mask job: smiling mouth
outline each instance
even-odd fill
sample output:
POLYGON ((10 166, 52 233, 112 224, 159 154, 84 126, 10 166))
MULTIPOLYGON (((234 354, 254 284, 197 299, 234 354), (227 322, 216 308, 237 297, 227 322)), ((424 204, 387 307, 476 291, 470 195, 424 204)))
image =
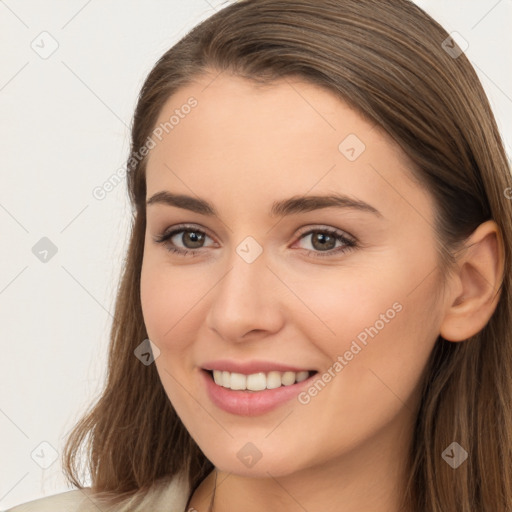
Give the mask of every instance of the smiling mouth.
POLYGON ((281 371, 260 372, 247 375, 233 372, 218 370, 209 370, 203 369, 218 386, 235 391, 259 392, 266 390, 292 386, 305 380, 311 377, 318 372, 315 370, 294 372, 292 371, 279 372, 281 371))

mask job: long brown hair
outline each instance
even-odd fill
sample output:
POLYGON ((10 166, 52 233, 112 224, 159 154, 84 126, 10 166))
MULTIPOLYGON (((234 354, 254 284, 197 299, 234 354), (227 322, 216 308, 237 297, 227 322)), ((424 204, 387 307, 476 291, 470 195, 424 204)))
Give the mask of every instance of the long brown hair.
POLYGON ((182 425, 162 387, 155 365, 143 366, 132 352, 147 337, 141 309, 139 289, 145 226, 145 158, 135 158, 151 134, 164 103, 173 93, 206 71, 231 72, 261 84, 285 77, 301 77, 338 95, 340 99, 392 136, 412 162, 411 175, 433 195, 436 212, 436 231, 440 267, 446 275, 453 267, 456 251, 479 224, 492 218, 499 226, 505 249, 505 273, 496 310, 483 330, 464 342, 454 343, 438 338, 427 365, 408 467, 410 477, 404 502, 404 510, 479 512, 512 511, 512 312, 511 289, 512 201, 506 197, 512 186, 509 163, 485 92, 467 57, 446 50, 455 46, 448 33, 419 7, 407 0, 245 0, 229 5, 194 28, 159 59, 143 85, 134 116, 127 182, 133 209, 133 222, 128 252, 120 284, 111 334, 107 381, 102 395, 71 433, 65 446, 64 465, 69 481, 81 488, 79 456, 84 448, 93 489, 120 497, 147 492, 159 479, 186 472, 193 490, 213 467, 182 425), (442 459, 442 451, 455 440, 470 454, 466 462, 455 471, 442 459))

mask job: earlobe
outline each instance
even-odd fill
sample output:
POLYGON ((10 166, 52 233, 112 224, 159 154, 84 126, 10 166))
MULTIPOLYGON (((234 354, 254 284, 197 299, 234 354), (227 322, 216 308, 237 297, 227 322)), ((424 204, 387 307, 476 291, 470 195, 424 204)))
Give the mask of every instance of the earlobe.
POLYGON ((456 286, 449 300, 440 329, 440 335, 446 340, 455 342, 465 340, 481 331, 488 322, 495 310, 501 295, 500 287, 503 279, 505 257, 503 243, 499 227, 494 221, 490 220, 483 223, 475 230, 465 243, 465 247, 458 261, 458 269, 455 279, 456 286))

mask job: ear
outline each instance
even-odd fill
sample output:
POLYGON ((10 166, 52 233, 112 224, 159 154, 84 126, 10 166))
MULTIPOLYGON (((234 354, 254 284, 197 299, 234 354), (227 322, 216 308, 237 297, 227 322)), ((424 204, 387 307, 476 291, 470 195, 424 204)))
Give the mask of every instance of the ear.
POLYGON ((501 234, 498 226, 493 220, 482 223, 467 240, 461 255, 457 262, 457 269, 452 286, 447 309, 440 327, 440 335, 446 340, 455 342, 465 340, 476 334, 485 327, 495 310, 501 295, 500 285, 503 281, 505 256, 501 234))

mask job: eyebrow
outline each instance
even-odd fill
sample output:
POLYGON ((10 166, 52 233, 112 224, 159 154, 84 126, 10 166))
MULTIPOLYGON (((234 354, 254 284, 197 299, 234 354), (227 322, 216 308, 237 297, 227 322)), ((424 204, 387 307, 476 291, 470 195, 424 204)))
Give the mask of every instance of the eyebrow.
MULTIPOLYGON (((274 202, 271 208, 270 215, 276 217, 308 212, 320 209, 333 207, 340 208, 353 209, 374 214, 379 217, 384 217, 377 209, 364 201, 358 200, 342 194, 332 194, 328 195, 306 196, 297 196, 284 200, 274 202)), ((192 211, 203 215, 219 217, 218 213, 214 206, 207 201, 203 199, 181 194, 174 194, 167 191, 161 191, 156 193, 146 201, 146 205, 161 204, 172 206, 192 211)))

